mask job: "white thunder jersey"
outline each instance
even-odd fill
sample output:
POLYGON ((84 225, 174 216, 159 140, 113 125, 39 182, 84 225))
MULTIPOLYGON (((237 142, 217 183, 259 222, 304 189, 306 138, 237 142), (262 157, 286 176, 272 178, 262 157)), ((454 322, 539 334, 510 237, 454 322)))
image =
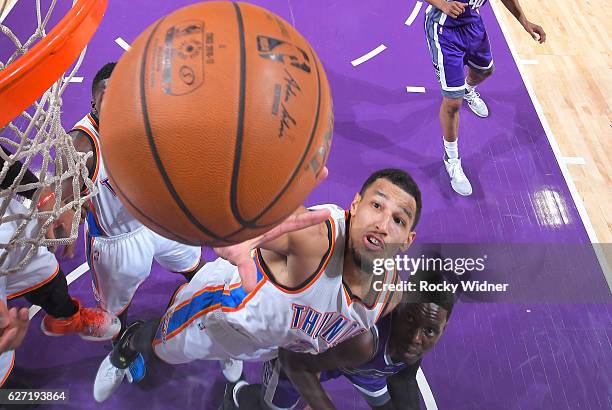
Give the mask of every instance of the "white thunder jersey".
POLYGON ((104 164, 100 146, 98 124, 97 118, 91 114, 88 114, 75 125, 73 130, 78 130, 86 134, 90 140, 94 150, 94 174, 89 176, 100 192, 90 200, 91 211, 87 214, 87 222, 89 234, 93 236, 115 236, 131 232, 142 226, 138 220, 134 218, 122 204, 109 180, 104 164))
MULTIPOLYGON (((381 292, 373 306, 367 306, 351 296, 342 279, 348 222, 347 212, 335 205, 314 206, 331 210, 331 217, 327 222, 329 247, 318 268, 308 280, 297 289, 288 289, 276 283, 258 251, 253 259, 257 267, 258 283, 252 292, 246 293, 242 287, 236 267, 221 258, 204 266, 189 284, 180 290, 163 320, 154 343, 158 349, 170 352, 178 348, 192 358, 214 358, 210 357, 197 357, 197 340, 202 331, 227 353, 233 357, 245 360, 266 360, 275 356, 277 347, 299 352, 320 353, 359 333, 366 331, 378 320, 390 298, 390 292, 381 292)), ((384 274, 384 283, 395 282, 394 272, 384 274)), ((208 356, 216 356, 211 352, 219 349, 212 348, 208 356)))

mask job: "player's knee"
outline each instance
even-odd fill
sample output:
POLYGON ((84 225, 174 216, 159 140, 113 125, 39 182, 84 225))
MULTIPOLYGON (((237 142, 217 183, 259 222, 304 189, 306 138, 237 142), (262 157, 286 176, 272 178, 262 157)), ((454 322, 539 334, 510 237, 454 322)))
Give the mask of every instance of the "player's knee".
POLYGON ((456 115, 459 111, 461 107, 462 102, 462 98, 456 98, 444 97, 442 107, 442 111, 448 115, 456 115))

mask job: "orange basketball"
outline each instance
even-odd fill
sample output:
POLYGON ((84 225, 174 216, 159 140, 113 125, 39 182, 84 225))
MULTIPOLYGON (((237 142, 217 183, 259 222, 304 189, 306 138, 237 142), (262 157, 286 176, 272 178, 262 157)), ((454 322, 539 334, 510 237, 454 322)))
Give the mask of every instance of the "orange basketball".
POLYGON ((151 229, 166 237, 190 244, 225 245, 242 241, 261 234, 291 214, 314 188, 317 174, 326 162, 331 144, 333 121, 331 93, 323 67, 309 44, 289 23, 265 9, 244 3, 206 2, 182 8, 157 21, 139 35, 128 52, 120 59, 109 81, 101 109, 100 130, 104 163, 116 192, 132 214, 151 229))

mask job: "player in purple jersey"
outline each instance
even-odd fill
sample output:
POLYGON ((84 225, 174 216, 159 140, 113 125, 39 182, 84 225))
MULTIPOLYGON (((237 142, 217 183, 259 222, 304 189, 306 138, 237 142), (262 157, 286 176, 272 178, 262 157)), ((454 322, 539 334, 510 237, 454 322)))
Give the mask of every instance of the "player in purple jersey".
MULTIPOLYGON (((486 105, 474 88, 493 73, 494 67, 488 36, 478 9, 485 4, 487 0, 464 0, 460 1, 426 0, 430 5, 427 10, 425 20, 425 29, 429 51, 441 86, 443 98, 439 116, 443 135, 445 152, 444 163, 451 180, 451 186, 459 194, 466 196, 472 194, 472 187, 462 168, 458 150, 459 109, 464 98, 473 112, 480 117, 487 117, 489 113, 486 105), (464 69, 467 64, 467 78, 464 69)), ((546 40, 546 35, 542 27, 529 21, 525 16, 517 0, 501 0, 504 5, 531 36, 541 44, 546 40)))
MULTIPOLYGON (((228 386, 222 409, 285 409, 294 408, 301 394, 313 410, 334 408, 320 383, 343 376, 351 382, 372 408, 377 410, 420 409, 416 377, 423 355, 432 349, 442 336, 453 307, 453 293, 443 291, 433 292, 418 291, 403 294, 403 302, 391 314, 386 316, 367 332, 351 339, 319 355, 314 355, 284 351, 276 359, 266 363, 263 370, 263 385, 249 385, 243 381, 228 386)), ((440 284, 444 280, 441 274, 433 272, 419 272, 410 279, 415 283, 440 284)))

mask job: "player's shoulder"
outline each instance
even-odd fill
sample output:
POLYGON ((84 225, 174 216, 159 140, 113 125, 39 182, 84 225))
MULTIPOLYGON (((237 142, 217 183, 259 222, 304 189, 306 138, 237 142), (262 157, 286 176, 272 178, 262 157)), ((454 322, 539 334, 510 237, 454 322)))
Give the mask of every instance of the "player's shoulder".
POLYGON ((312 210, 326 209, 330 211, 330 217, 336 224, 340 222, 345 222, 347 215, 346 210, 339 206, 334 204, 323 204, 319 205, 316 205, 308 208, 312 210))
POLYGON ((337 205, 333 204, 322 204, 309 207, 310 210, 315 210, 326 209, 330 211, 330 217, 325 224, 321 224, 319 228, 322 235, 327 236, 331 234, 333 238, 337 237, 340 231, 342 231, 346 221, 347 215, 346 211, 341 207, 337 205))

